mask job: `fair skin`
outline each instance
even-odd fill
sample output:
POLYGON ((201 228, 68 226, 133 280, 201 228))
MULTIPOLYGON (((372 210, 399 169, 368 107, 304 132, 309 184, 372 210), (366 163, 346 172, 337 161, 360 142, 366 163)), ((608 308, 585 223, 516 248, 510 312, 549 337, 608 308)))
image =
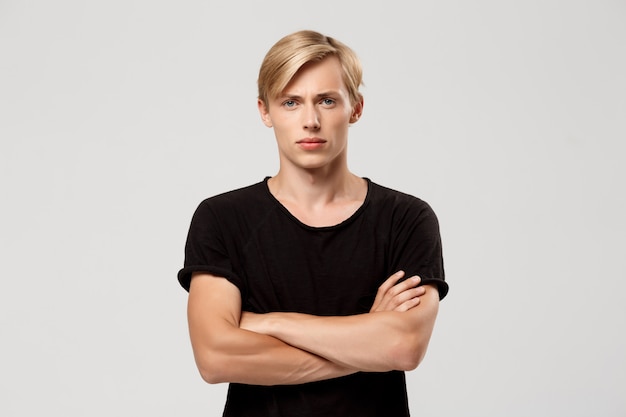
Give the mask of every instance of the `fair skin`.
MULTIPOLYGON (((370 313, 344 317, 321 317, 292 313, 255 314, 241 311, 241 295, 236 287, 226 279, 203 273, 194 273, 189 294, 188 313, 190 334, 196 362, 203 378, 208 382, 236 382, 261 385, 296 384, 343 376, 359 371, 413 370, 424 356, 433 329, 439 302, 437 290, 429 286, 418 286, 420 277, 411 277, 401 282, 404 272, 400 271, 381 284, 370 313)), ((305 65, 294 77, 280 96, 258 104, 261 117, 265 125, 274 129, 279 151, 280 171, 268 181, 269 190, 294 216, 307 225, 317 227, 335 225, 350 217, 362 204, 368 191, 366 182, 349 171, 347 165, 347 144, 349 125, 359 120, 364 102, 351 103, 341 75, 341 65, 336 57, 328 57, 321 61, 305 65)))

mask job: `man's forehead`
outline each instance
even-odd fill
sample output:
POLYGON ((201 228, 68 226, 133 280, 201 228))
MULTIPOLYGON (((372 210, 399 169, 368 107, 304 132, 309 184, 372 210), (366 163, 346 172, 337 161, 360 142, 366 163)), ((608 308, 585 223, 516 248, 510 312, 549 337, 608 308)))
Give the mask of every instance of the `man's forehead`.
POLYGON ((279 95, 283 96, 300 95, 306 91, 307 95, 323 95, 331 93, 340 94, 348 90, 344 81, 341 65, 338 60, 334 63, 327 58, 321 61, 312 63, 312 65, 301 67, 287 84, 283 90, 279 95))

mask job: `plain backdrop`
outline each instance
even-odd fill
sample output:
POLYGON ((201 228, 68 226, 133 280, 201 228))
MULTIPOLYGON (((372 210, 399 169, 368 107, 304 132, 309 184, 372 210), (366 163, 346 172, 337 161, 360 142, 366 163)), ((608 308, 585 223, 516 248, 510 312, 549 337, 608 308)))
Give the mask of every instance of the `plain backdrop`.
POLYGON ((626 255, 626 152, 626 4, 623 0, 333 1, 299 1, 0 0, 0 416, 220 416, 227 386, 204 384, 195 369, 186 326, 186 294, 176 281, 189 222, 198 203, 205 197, 259 181, 278 170, 273 132, 262 125, 256 109, 256 74, 266 50, 281 37, 298 29, 314 29, 344 41, 360 55, 365 69, 365 112, 351 130, 349 166, 357 174, 427 200, 439 215, 450 294, 443 303, 426 360, 408 376, 411 406, 415 416, 541 417, 545 416, 626 417, 626 255))

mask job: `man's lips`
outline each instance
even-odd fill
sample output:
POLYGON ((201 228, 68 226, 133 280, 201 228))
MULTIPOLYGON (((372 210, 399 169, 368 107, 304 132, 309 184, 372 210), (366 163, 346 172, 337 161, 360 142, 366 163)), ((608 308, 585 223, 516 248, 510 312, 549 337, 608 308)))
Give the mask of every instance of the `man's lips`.
POLYGON ((306 151, 314 151, 323 148, 326 142, 326 140, 319 138, 304 138, 297 141, 296 144, 302 149, 306 151))
POLYGON ((304 138, 299 140, 295 143, 302 144, 306 144, 325 143, 326 141, 326 140, 319 138, 304 138))

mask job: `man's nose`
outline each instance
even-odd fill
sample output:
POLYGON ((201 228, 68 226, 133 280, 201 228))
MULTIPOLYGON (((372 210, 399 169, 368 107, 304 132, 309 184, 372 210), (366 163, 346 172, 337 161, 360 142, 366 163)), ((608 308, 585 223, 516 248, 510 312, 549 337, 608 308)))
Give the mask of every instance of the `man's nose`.
POLYGON ((318 110, 315 106, 307 106, 304 112, 304 128, 310 130, 316 130, 320 128, 320 122, 318 110))

